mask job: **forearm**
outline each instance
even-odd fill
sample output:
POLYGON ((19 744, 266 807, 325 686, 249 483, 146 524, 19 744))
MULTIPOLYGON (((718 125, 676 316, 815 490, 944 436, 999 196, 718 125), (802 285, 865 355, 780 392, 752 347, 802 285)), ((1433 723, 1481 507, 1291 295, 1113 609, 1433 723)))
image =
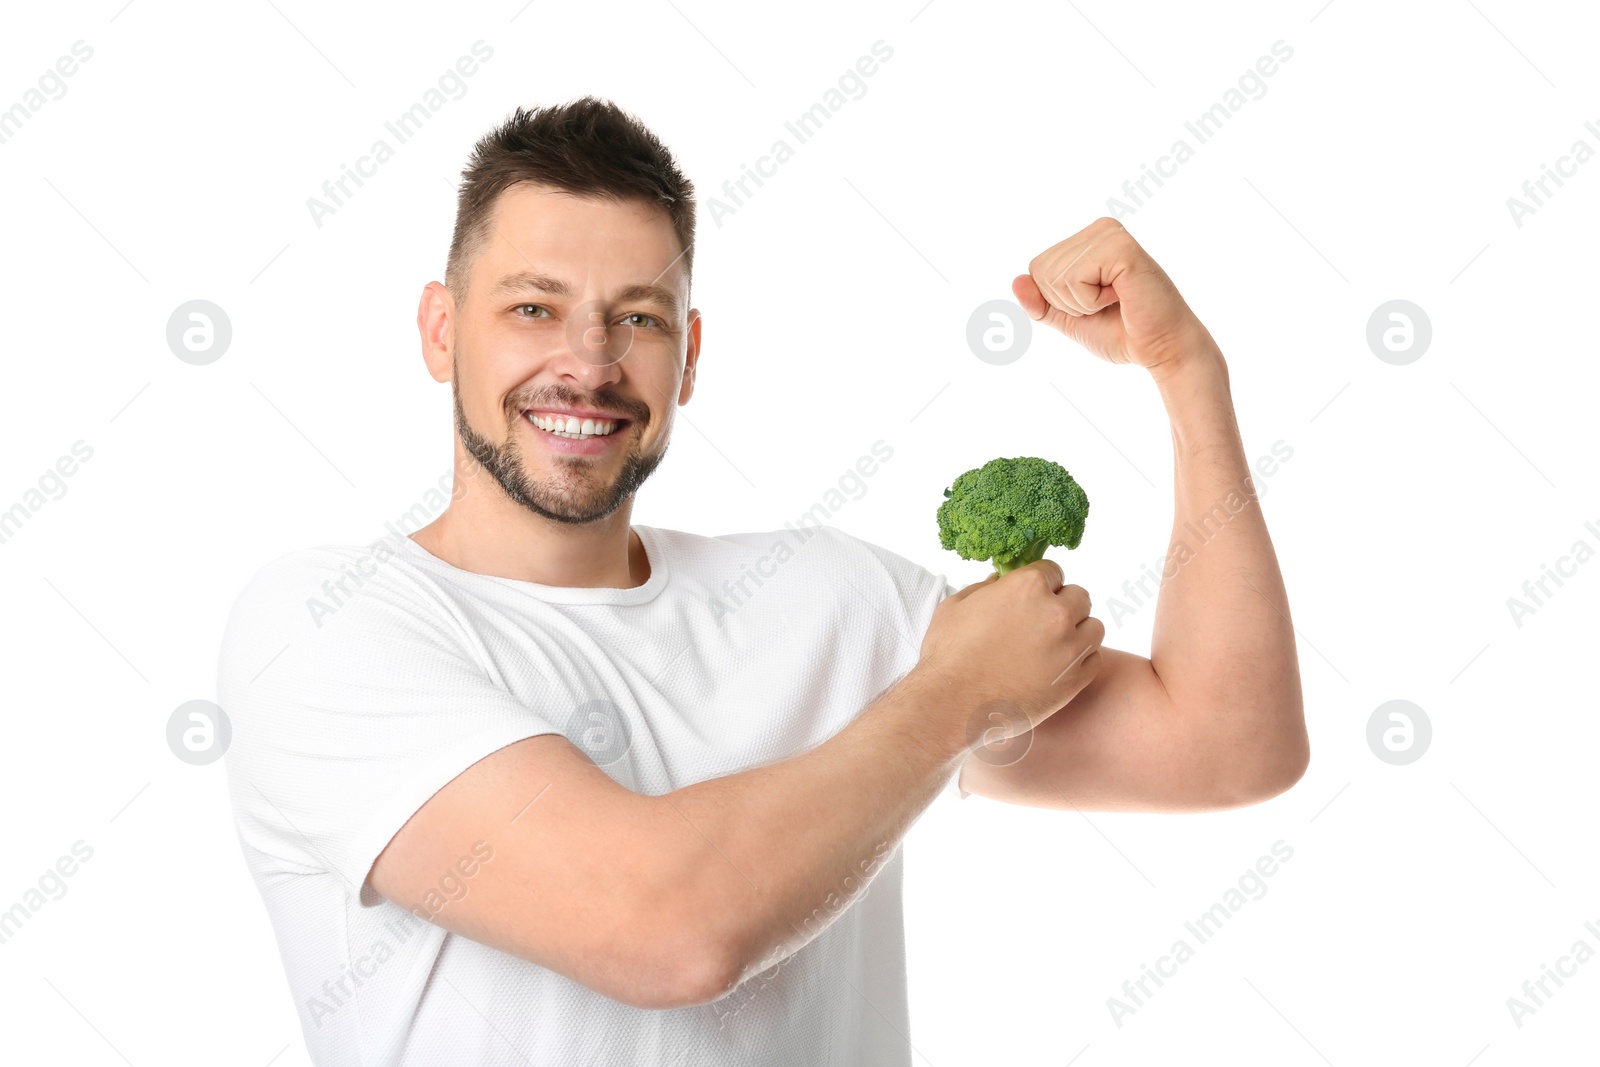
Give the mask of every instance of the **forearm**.
POLYGON ((1294 633, 1282 577, 1252 482, 1232 403, 1227 364, 1208 335, 1190 357, 1155 378, 1171 422, 1175 461, 1175 515, 1154 622, 1151 663, 1169 693, 1176 714, 1194 718, 1197 737, 1227 757, 1221 764, 1240 769, 1242 791, 1279 790, 1297 778, 1308 756, 1294 633))
POLYGON ((834 737, 800 756, 686 787, 663 796, 695 831, 684 896, 709 940, 718 946, 732 985, 779 962, 819 934, 863 892, 918 815, 954 775, 967 748, 961 736, 963 725, 946 710, 954 699, 935 672, 918 667, 834 737))

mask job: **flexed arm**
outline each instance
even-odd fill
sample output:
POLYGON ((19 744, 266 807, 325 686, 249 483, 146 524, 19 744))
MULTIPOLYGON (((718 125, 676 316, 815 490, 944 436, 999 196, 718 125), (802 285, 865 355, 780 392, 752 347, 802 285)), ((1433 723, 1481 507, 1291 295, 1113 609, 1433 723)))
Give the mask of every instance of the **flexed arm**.
POLYGON ((1099 675, 1068 706, 1035 729, 1025 757, 1003 766, 976 757, 966 760, 960 784, 966 791, 1028 806, 1131 811, 1209 810, 1257 802, 1288 789, 1304 773, 1309 757, 1295 640, 1285 589, 1242 446, 1222 352, 1159 266, 1118 222, 1105 217, 1036 257, 1012 287, 1023 309, 1109 362, 1143 367, 1154 379, 1170 418, 1175 460, 1175 511, 1148 658, 1104 647, 1099 675))

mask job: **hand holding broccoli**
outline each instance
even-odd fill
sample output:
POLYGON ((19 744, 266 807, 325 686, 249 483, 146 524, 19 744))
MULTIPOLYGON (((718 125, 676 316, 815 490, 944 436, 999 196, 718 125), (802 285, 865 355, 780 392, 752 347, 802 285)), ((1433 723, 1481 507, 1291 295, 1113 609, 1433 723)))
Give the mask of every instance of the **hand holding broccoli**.
POLYGON ((992 561, 994 570, 988 577, 945 598, 937 608, 923 641, 921 669, 969 712, 980 712, 988 742, 1029 731, 1071 700, 1097 674, 1104 624, 1090 616, 1089 593, 1078 585, 1064 585, 1062 568, 1042 556, 1048 546, 1078 547, 1084 531, 1089 502, 1082 488, 1062 466, 1037 457, 998 458, 958 476, 937 512, 941 544, 967 559, 992 561), (1022 714, 988 714, 996 707, 1014 709, 1022 714))
POLYGON ((921 658, 914 672, 938 696, 938 706, 967 717, 969 743, 992 743, 1028 732, 1071 701, 1098 674, 1104 625, 1090 614, 1090 595, 1079 585, 1063 585, 1061 568, 1051 560, 1040 560, 1003 575, 995 573, 944 598, 936 607, 921 645, 921 658))

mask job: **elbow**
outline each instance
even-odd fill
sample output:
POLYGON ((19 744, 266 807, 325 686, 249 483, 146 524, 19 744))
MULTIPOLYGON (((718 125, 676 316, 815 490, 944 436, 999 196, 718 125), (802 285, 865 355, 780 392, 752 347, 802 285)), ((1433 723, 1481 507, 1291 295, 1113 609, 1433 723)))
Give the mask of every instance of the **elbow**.
POLYGON ((1302 722, 1299 736, 1287 738, 1281 749, 1263 762, 1250 783, 1250 803, 1260 803, 1283 795, 1301 781, 1310 765, 1310 739, 1306 735, 1306 727, 1302 722))
POLYGON ((731 991, 737 980, 736 956, 729 946, 732 934, 709 917, 723 913, 706 905, 707 898, 699 890, 699 879, 691 878, 665 880, 645 899, 636 900, 633 921, 615 925, 624 942, 618 945, 620 955, 629 960, 628 973, 622 992, 607 994, 630 1006, 654 1010, 694 1007, 716 1001, 731 991))
POLYGON ((650 1002, 639 1006, 657 1008, 697 1007, 720 1001, 751 976, 769 971, 791 954, 795 946, 787 941, 774 944, 763 942, 756 929, 746 928, 713 929, 711 925, 703 923, 696 927, 684 921, 667 927, 673 931, 657 956, 658 964, 650 970, 660 977, 654 982, 650 1002), (764 950, 753 947, 759 942, 765 945, 764 950))
POLYGON ((1250 803, 1262 803, 1285 793, 1302 779, 1309 765, 1309 749, 1304 749, 1260 774, 1252 784, 1250 803))
POLYGON ((731 954, 720 950, 716 942, 709 938, 695 938, 694 944, 684 946, 674 957, 681 962, 671 969, 668 980, 664 984, 668 1002, 653 1006, 669 1008, 696 1007, 714 1002, 727 995, 737 983, 737 971, 731 954))
POLYGON ((737 969, 729 965, 724 957, 714 956, 701 961, 700 965, 685 976, 679 987, 676 1001, 672 1007, 697 1007, 715 1002, 728 995, 738 982, 737 969))
POLYGON ((730 969, 725 966, 721 958, 710 953, 695 955, 678 955, 666 962, 644 962, 621 995, 612 994, 612 998, 629 1006, 649 1010, 665 1010, 698 1006, 716 1001, 731 991, 730 969))
POLYGON ((719 999, 730 991, 729 971, 720 957, 708 952, 667 951, 664 947, 647 955, 637 952, 637 946, 611 982, 590 986, 613 1000, 631 1007, 649 1010, 665 1010, 702 1005, 719 999))
POLYGON ((1263 803, 1287 792, 1304 777, 1310 763, 1310 747, 1298 674, 1291 682, 1274 692, 1261 692, 1251 704, 1255 712, 1242 720, 1251 724, 1246 735, 1238 740, 1240 780, 1235 783, 1236 804, 1263 803))
POLYGON ((1263 803, 1287 792, 1303 778, 1309 766, 1310 756, 1309 742, 1302 720, 1297 728, 1264 744, 1259 734, 1238 742, 1228 751, 1217 753, 1211 764, 1215 768, 1228 768, 1228 772, 1215 774, 1207 808, 1214 810, 1226 810, 1263 803))
POLYGON ((719 950, 716 940, 696 925, 652 922, 617 928, 629 942, 619 950, 619 956, 627 961, 615 990, 601 990, 615 1000, 632 1007, 655 1011, 698 1006, 719 999, 733 988, 731 956, 719 950))
POLYGON ((685 945, 677 955, 688 964, 678 968, 672 980, 674 1000, 670 1007, 695 1007, 713 1003, 726 997, 747 978, 767 970, 790 953, 791 945, 767 946, 767 952, 758 952, 751 947, 759 936, 754 929, 729 929, 717 932, 703 925, 702 932, 691 945, 685 945))

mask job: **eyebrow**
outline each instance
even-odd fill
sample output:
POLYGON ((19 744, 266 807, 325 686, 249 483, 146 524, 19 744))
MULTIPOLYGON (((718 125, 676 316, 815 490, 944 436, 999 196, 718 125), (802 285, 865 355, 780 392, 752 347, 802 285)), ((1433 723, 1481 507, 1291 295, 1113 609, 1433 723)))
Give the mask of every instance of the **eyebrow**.
MULTIPOLYGON (((554 296, 569 297, 573 295, 571 286, 562 279, 536 271, 525 271, 502 278, 490 291, 490 298, 495 300, 531 291, 543 292, 554 296)), ((679 301, 676 293, 666 287, 653 283, 633 283, 617 291, 615 299, 622 302, 652 302, 663 308, 676 311, 679 301)))

